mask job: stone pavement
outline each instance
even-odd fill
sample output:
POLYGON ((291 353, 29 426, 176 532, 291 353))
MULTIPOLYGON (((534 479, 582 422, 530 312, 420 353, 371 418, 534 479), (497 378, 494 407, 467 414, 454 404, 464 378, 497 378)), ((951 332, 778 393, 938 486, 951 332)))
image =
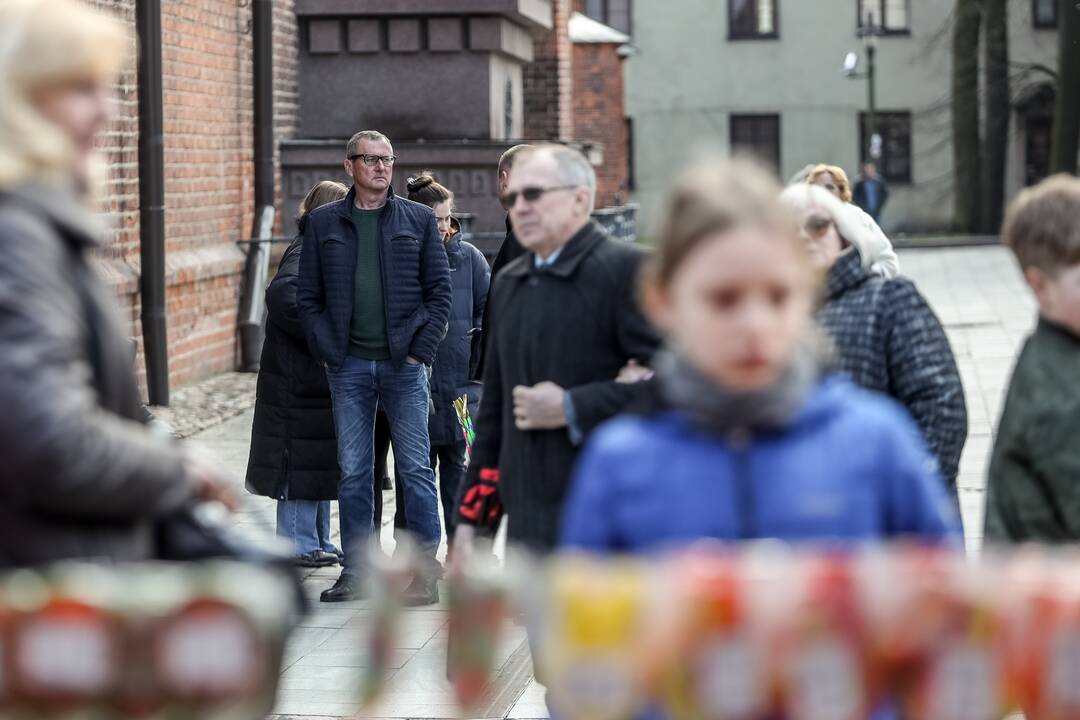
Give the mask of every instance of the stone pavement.
MULTIPOLYGON (((903 273, 915 281, 946 327, 965 385, 971 430, 961 463, 960 495, 969 547, 975 551, 981 540, 986 465, 992 437, 1011 367, 1021 342, 1034 325, 1035 305, 1007 251, 1000 247, 900 251, 903 273)), ((315 603, 315 610, 296 630, 287 649, 276 712, 285 717, 348 717, 362 712, 356 700, 366 659, 360 647, 363 633, 369 626, 369 611, 365 602, 319 605, 317 593, 333 582, 335 568, 310 572, 304 584, 315 603)), ((386 701, 364 714, 370 718, 458 718, 445 677, 446 613, 440 608, 408 610, 395 655, 386 701)), ((480 718, 545 718, 542 687, 529 680, 530 668, 522 629, 514 628, 501 650, 497 691, 480 718)), ((241 485, 246 463, 251 410, 193 437, 223 471, 241 485)), ((273 502, 248 496, 236 523, 246 532, 263 539, 273 528, 273 502)), ((388 523, 382 528, 383 548, 393 547, 392 529, 388 523)), ((385 493, 385 518, 393 516, 393 492, 385 493)))

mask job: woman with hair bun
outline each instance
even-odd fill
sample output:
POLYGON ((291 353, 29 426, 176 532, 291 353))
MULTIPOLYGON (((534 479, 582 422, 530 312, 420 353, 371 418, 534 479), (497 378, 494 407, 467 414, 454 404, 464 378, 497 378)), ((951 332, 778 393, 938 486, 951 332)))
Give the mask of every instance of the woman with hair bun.
POLYGON ((475 418, 479 387, 474 381, 481 328, 490 280, 490 269, 484 256, 475 246, 462 240, 458 221, 453 217, 454 197, 452 192, 437 182, 429 172, 423 172, 407 181, 408 198, 432 208, 448 256, 453 294, 448 332, 440 345, 432 370, 431 393, 434 411, 429 420, 432 469, 438 466, 445 530, 449 539, 453 537, 455 511, 454 502, 465 473, 465 442, 453 403, 455 399, 467 394, 471 413, 475 418))

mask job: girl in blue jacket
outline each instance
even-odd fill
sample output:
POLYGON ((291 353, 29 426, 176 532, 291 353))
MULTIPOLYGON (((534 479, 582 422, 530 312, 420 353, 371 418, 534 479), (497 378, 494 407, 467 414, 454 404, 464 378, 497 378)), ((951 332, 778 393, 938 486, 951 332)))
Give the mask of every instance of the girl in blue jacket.
POLYGON ((874 395, 827 371, 812 315, 822 278, 809 264, 804 242, 821 228, 800 227, 778 202, 779 187, 766 173, 751 165, 714 162, 684 176, 671 193, 665 226, 642 290, 643 305, 669 342, 655 363, 654 400, 643 414, 616 419, 594 433, 579 461, 560 531, 563 547, 636 553, 668 549, 705 538, 736 541, 764 538, 846 544, 904 536, 935 543, 961 543, 958 515, 914 424, 899 405, 884 396, 874 395))

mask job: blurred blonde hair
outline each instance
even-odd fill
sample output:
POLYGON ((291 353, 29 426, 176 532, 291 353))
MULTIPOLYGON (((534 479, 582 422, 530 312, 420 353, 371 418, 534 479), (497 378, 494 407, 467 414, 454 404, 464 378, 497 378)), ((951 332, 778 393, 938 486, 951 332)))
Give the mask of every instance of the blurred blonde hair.
POLYGON ((849 179, 844 170, 839 166, 823 164, 818 164, 811 169, 806 178, 807 184, 815 184, 817 179, 822 175, 826 173, 832 175, 837 187, 837 194, 840 199, 847 203, 851 203, 853 198, 849 179))
POLYGON ((0 0, 0 190, 29 181, 62 184, 70 182, 73 148, 65 132, 44 118, 35 106, 35 99, 45 92, 79 82, 111 83, 135 53, 135 47, 130 32, 116 20, 76 0, 0 0))
POLYGON ((731 160, 720 157, 708 158, 689 168, 677 179, 667 196, 666 209, 656 248, 647 265, 643 288, 666 289, 680 268, 700 245, 714 235, 747 225, 759 227, 792 246, 799 261, 803 263, 815 289, 823 279, 811 266, 799 234, 796 216, 779 199, 781 188, 772 172, 754 160, 743 158, 731 160))

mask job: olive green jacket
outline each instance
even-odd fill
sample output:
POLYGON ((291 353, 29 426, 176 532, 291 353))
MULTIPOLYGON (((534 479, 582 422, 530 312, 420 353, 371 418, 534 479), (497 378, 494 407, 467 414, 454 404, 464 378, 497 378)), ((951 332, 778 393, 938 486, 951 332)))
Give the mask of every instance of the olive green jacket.
POLYGON ((1035 542, 1063 543, 1080 541, 1080 337, 1040 317, 1036 332, 1026 341, 1013 372, 991 459, 987 491, 985 538, 988 542, 1035 542))

